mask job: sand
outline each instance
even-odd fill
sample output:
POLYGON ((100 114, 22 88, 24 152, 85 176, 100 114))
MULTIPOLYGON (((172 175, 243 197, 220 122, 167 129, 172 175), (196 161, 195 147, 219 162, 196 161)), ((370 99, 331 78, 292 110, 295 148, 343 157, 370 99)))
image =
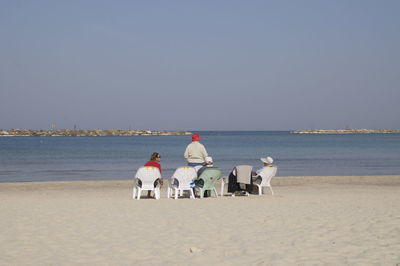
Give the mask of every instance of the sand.
POLYGON ((275 177, 272 183, 276 195, 193 199, 167 199, 165 186, 160 200, 143 198, 138 200, 131 199, 132 181, 82 181, 27 183, 0 183, 0 265, 219 265, 400 265, 400 176, 368 176, 342 177, 275 177))

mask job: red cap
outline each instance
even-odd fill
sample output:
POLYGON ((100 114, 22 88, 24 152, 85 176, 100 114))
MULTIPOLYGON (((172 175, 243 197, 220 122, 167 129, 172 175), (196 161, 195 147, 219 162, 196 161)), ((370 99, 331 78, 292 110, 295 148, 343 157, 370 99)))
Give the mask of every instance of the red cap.
POLYGON ((194 133, 196 134, 192 134, 192 141, 199 141, 201 139, 199 135, 200 134, 194 133))

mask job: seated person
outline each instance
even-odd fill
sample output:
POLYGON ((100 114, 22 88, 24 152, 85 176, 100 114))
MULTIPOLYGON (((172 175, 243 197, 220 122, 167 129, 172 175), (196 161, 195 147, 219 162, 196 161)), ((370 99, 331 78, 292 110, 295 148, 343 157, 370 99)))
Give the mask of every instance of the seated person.
MULTIPOLYGON (((144 164, 144 166, 155 167, 159 169, 161 175, 162 173, 162 171, 160 163, 161 159, 161 155, 159 153, 155 152, 153 153, 152 154, 150 160, 144 164)), ((162 184, 163 184, 162 179, 157 179, 154 183, 155 188, 159 183, 161 188, 162 184)), ((148 197, 151 197, 151 191, 148 191, 148 197)))
POLYGON ((205 169, 213 167, 211 168, 217 168, 215 167, 214 167, 213 162, 213 158, 209 156, 208 155, 205 159, 205 163, 202 167, 197 170, 197 175, 200 176, 205 169))
MULTIPOLYGON (((216 168, 218 167, 214 167, 213 162, 213 158, 209 156, 208 155, 205 159, 205 165, 198 169, 197 171, 197 175, 199 178, 204 171, 205 170, 211 168, 216 168)), ((201 186, 203 185, 203 181, 202 179, 198 179, 194 181, 196 186, 201 186)), ((208 191, 206 191, 204 196, 207 197, 208 197, 208 191)))
POLYGON ((263 167, 256 171, 257 177, 256 175, 253 179, 253 182, 259 184, 261 183, 262 179, 259 175, 263 170, 266 170, 266 168, 273 167, 275 166, 271 164, 274 162, 273 158, 268 156, 269 157, 261 158, 260 159, 263 163, 264 164, 263 167))

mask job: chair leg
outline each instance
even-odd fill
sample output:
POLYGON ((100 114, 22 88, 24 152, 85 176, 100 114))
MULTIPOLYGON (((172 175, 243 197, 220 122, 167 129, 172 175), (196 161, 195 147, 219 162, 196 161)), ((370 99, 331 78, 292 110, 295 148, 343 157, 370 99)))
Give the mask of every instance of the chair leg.
POLYGON ((167 198, 170 198, 170 193, 171 189, 168 185, 167 192, 167 198))
POLYGON ((133 194, 132 198, 135 199, 136 195, 136 187, 133 187, 133 194))
POLYGON ((218 194, 216 188, 214 186, 213 190, 215 194, 215 195, 218 199, 218 194))
POLYGON ((257 185, 258 187, 260 197, 262 194, 262 186, 261 185, 257 185))
POLYGON ((193 189, 189 189, 190 194, 190 198, 196 199, 195 198, 194 193, 193 194, 193 189))
POLYGON ((269 186, 269 188, 271 192, 272 195, 274 195, 274 193, 271 186, 269 186))
POLYGON ((138 188, 138 192, 137 199, 140 200, 141 194, 141 190, 142 192, 141 188, 138 188))
POLYGON ((224 181, 225 180, 221 179, 221 191, 220 195, 223 196, 224 194, 224 181))
POLYGON ((177 189, 175 189, 175 200, 178 199, 179 190, 177 189))
POLYGON ((156 200, 160 199, 160 188, 155 188, 155 192, 154 190, 156 200))

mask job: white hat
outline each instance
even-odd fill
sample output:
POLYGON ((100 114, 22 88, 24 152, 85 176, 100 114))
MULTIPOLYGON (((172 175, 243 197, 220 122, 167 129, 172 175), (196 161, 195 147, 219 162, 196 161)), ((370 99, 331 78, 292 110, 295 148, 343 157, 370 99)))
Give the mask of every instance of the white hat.
POLYGON ((213 163, 213 158, 209 156, 205 158, 205 162, 208 163, 213 163))
POLYGON ((272 164, 273 162, 273 158, 268 156, 269 157, 264 158, 260 158, 260 160, 264 163, 268 164, 272 164))

